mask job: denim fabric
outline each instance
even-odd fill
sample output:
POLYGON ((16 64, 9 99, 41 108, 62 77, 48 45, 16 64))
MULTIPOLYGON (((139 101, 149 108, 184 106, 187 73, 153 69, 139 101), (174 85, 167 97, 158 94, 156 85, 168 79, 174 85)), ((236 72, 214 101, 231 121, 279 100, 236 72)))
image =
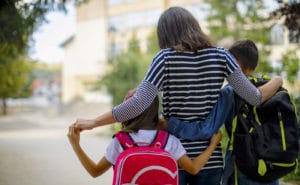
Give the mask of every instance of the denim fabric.
POLYGON ((205 121, 199 121, 189 122, 181 121, 173 116, 169 119, 167 131, 181 139, 192 140, 192 141, 197 140, 205 140, 211 138, 212 135, 218 131, 229 115, 232 115, 234 111, 234 92, 231 86, 226 86, 220 90, 220 95, 216 104, 208 116, 205 121))
POLYGON ((222 168, 217 168, 215 169, 204 170, 200 171, 197 175, 192 175, 182 170, 179 171, 179 179, 180 185, 220 185, 220 183, 223 172, 222 168))

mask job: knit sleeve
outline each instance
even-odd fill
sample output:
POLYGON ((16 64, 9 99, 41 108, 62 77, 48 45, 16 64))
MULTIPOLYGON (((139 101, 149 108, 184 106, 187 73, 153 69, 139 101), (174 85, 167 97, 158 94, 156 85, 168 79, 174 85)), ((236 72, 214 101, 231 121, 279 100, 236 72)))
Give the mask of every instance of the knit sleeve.
POLYGON ((143 81, 137 89, 136 93, 130 98, 119 105, 113 108, 112 112, 115 119, 117 121, 121 122, 129 120, 139 115, 147 108, 148 108, 156 96, 158 92, 162 85, 164 76, 164 66, 165 54, 165 50, 161 50, 154 58, 148 71, 143 81))
POLYGON ((135 94, 131 97, 119 105, 114 107, 112 110, 112 113, 116 121, 121 122, 127 121, 139 115, 147 108, 148 108, 153 101, 156 96, 158 92, 158 91, 157 87, 150 83, 146 81, 143 81, 137 89, 135 94))
POLYGON ((262 96, 261 91, 252 84, 241 71, 240 69, 237 69, 227 77, 227 79, 228 83, 232 86, 235 92, 242 98, 252 105, 258 105, 262 103, 262 96))

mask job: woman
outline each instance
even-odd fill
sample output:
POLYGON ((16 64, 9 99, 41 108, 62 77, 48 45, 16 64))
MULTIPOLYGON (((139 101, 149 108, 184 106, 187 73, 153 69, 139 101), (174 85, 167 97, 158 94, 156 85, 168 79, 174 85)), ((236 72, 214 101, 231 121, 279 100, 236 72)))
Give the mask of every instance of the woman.
MULTIPOLYGON (((211 41, 202 31, 196 19, 186 9, 179 7, 171 7, 164 12, 161 16, 158 23, 157 30, 159 45, 161 49, 155 57, 144 79, 137 89, 135 94, 126 101, 107 112, 94 119, 76 119, 75 127, 81 129, 90 129, 100 126, 117 122, 123 122, 135 117, 143 112, 151 103, 159 91, 163 91, 163 114, 164 118, 176 117, 183 121, 203 121, 210 112, 217 101, 220 89, 225 79, 234 89, 237 94, 250 103, 254 105, 258 105, 273 95, 282 84, 282 80, 279 76, 258 89, 252 85, 242 73, 234 58, 224 48, 214 47, 211 41)), ((216 185, 220 183, 220 179, 222 175, 222 156, 220 145, 213 153, 211 158, 203 169, 196 175, 191 175, 182 170, 180 172, 180 185, 192 184, 216 185)), ((187 152, 188 156, 194 157, 203 152, 209 144, 209 140, 193 142, 189 141, 181 141, 187 152)))

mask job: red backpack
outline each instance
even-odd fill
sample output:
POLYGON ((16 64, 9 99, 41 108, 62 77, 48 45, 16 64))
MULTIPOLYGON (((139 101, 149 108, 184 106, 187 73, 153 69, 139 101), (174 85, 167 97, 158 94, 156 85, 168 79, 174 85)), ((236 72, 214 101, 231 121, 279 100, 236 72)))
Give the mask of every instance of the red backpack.
POLYGON ((138 146, 133 140, 128 133, 123 132, 119 132, 115 135, 124 150, 118 157, 115 164, 114 169, 114 174, 113 185, 174 185, 178 185, 178 169, 177 164, 175 160, 164 148, 167 142, 169 135, 166 131, 158 131, 153 142, 148 146, 138 146))

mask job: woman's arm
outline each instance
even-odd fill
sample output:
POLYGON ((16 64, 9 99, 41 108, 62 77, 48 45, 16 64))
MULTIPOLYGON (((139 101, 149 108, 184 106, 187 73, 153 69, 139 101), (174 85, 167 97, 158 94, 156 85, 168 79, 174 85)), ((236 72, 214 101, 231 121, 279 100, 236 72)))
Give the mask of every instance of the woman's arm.
POLYGON ((119 105, 115 107, 114 107, 112 111, 109 111, 101 115, 94 119, 77 119, 75 123, 75 128, 83 130, 92 129, 96 127, 111 124, 117 121, 120 122, 126 121, 135 117, 139 115, 152 103, 158 92, 158 90, 155 86, 150 83, 146 81, 143 81, 132 96, 123 102, 119 105))
POLYGON ((110 124, 117 122, 116 121, 112 113, 112 111, 107 111, 109 112, 103 113, 103 114, 99 116, 94 119, 77 119, 75 123, 74 122, 74 126, 76 129, 83 130, 89 130, 99 126, 102 126, 110 124))
POLYGON ((97 177, 101 175, 107 171, 112 165, 104 156, 97 164, 92 160, 90 159, 88 155, 84 152, 79 143, 80 143, 80 130, 75 128, 74 125, 69 126, 68 137, 74 151, 81 163, 87 171, 92 177, 97 177))
POLYGON ((266 101, 267 100, 275 94, 279 88, 280 87, 282 86, 283 82, 282 78, 280 76, 276 76, 267 83, 263 85, 258 88, 262 93, 262 102, 266 101))
POLYGON ((238 69, 231 74, 227 77, 227 80, 237 94, 244 99, 249 103, 253 105, 258 105, 265 101, 275 94, 280 87, 281 85, 282 87, 283 82, 282 78, 278 76, 274 78, 264 85, 257 88, 251 83, 241 71, 242 70, 238 69))
POLYGON ((220 141, 222 137, 222 135, 220 131, 218 131, 211 139, 210 144, 203 153, 202 153, 192 160, 186 155, 184 155, 180 158, 179 158, 177 162, 178 162, 179 166, 189 173, 194 175, 198 173, 205 165, 209 159, 213 152, 216 148, 220 141))

